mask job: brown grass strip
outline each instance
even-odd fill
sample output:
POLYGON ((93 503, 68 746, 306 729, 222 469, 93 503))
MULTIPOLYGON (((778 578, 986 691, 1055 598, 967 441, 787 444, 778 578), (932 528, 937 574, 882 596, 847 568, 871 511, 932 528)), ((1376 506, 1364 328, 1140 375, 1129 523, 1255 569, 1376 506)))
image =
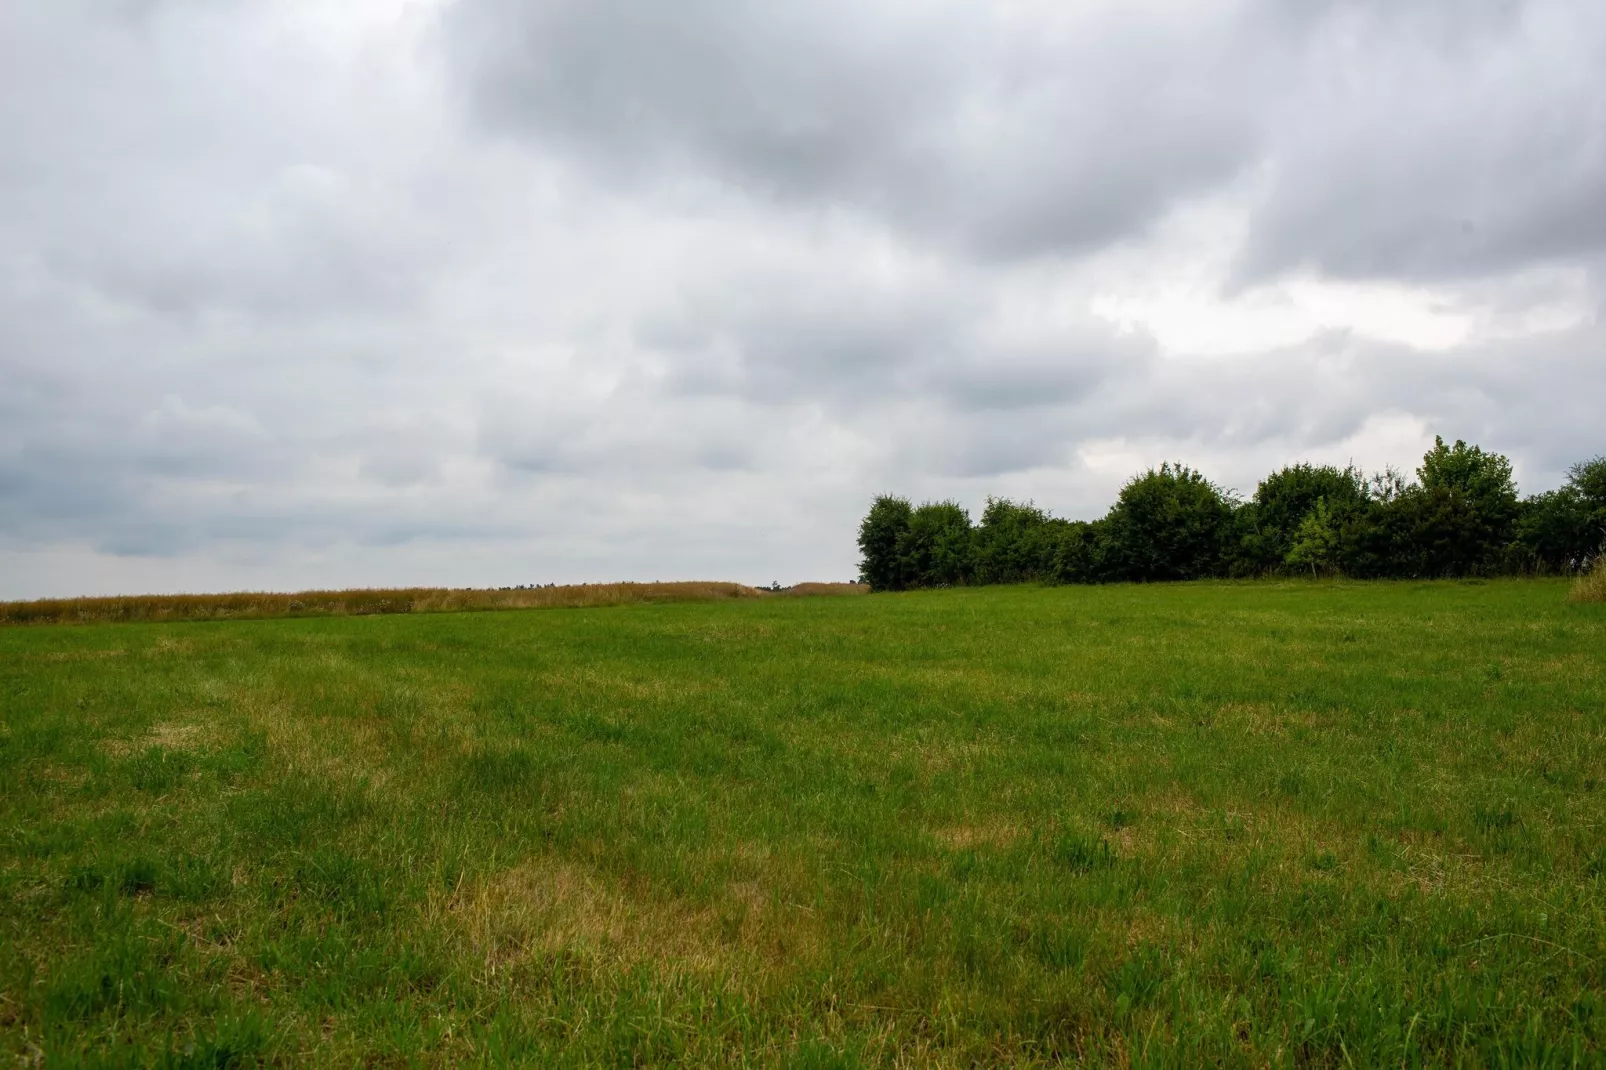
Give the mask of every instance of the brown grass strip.
POLYGON ((583 608, 669 602, 707 602, 763 597, 766 592, 734 582, 676 582, 672 583, 623 583, 493 589, 412 588, 406 589, 359 589, 289 593, 249 592, 73 598, 0 603, 0 625, 195 621, 479 611, 545 608, 583 608))
POLYGON ((1598 565, 1575 583, 1570 594, 1570 600, 1577 602, 1606 602, 1606 565, 1598 565))
POLYGON ((784 594, 806 596, 816 596, 820 595, 835 596, 869 594, 869 588, 867 584, 851 583, 836 583, 806 582, 795 585, 780 592, 784 594))

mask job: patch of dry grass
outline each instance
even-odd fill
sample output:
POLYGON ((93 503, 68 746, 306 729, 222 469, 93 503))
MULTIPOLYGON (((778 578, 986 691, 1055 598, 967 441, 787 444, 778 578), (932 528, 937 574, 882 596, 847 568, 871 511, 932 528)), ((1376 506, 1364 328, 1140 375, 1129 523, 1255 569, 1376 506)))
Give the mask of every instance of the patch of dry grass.
POLYGON ((869 585, 857 583, 823 583, 809 582, 797 584, 785 590, 783 594, 812 596, 817 595, 860 595, 869 593, 869 585))
POLYGON ((1596 567, 1588 574, 1577 581, 1572 588, 1570 595, 1571 600, 1577 602, 1606 602, 1606 567, 1596 567))
POLYGON ((772 901, 759 881, 730 883, 716 902, 696 904, 615 878, 569 860, 549 856, 536 858, 456 890, 445 910, 464 933, 489 975, 507 971, 533 958, 561 953, 576 954, 606 969, 645 965, 663 977, 697 973, 736 986, 787 969, 805 958, 815 935, 806 917, 772 901))
POLYGON ((995 817, 982 822, 954 825, 932 830, 931 835, 938 843, 947 848, 960 851, 1003 848, 1012 845, 1021 837, 1024 831, 1021 825, 995 817))
POLYGON ((736 583, 699 582, 623 583, 493 589, 414 588, 406 589, 360 589, 290 593, 240 592, 205 595, 157 595, 54 599, 0 603, 0 624, 38 624, 189 621, 476 611, 543 608, 580 608, 663 602, 709 602, 761 596, 757 589, 736 583))

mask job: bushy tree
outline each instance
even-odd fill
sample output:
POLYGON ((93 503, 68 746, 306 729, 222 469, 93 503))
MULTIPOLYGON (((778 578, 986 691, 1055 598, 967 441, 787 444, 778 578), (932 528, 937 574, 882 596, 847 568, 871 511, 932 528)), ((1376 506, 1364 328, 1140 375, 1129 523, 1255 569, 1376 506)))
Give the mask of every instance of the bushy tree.
POLYGON ((1498 568, 1501 557, 1512 538, 1519 508, 1519 501, 1510 461, 1504 455, 1488 452, 1459 440, 1447 447, 1442 437, 1436 437, 1435 446, 1425 455, 1418 474, 1423 489, 1439 510, 1470 511, 1471 518, 1460 533, 1478 542, 1475 570, 1491 570, 1498 568), (1458 496, 1461 500, 1450 504, 1458 496))
POLYGON ((1294 533, 1285 556, 1285 563, 1295 568, 1309 568, 1313 575, 1331 570, 1336 566, 1339 541, 1337 529, 1325 498, 1318 498, 1313 506, 1304 516, 1294 533))
POLYGON ((1584 557, 1595 558, 1606 552, 1606 456, 1598 456, 1593 459, 1575 464, 1569 470, 1568 486, 1578 497, 1583 515, 1584 529, 1580 536, 1580 548, 1584 557))
POLYGON ((1240 512, 1232 573, 1246 575, 1277 571, 1286 564, 1300 527, 1319 502, 1325 502, 1327 525, 1335 531, 1352 515, 1366 508, 1369 502, 1365 478, 1355 468, 1298 464, 1284 468, 1262 480, 1250 502, 1240 512))
POLYGON ((1054 519, 1031 503, 1019 504, 1006 499, 989 497, 976 532, 975 545, 975 576, 978 583, 1013 583, 1051 579, 1055 574, 1056 533, 1067 522, 1054 519))
POLYGON ((909 501, 905 498, 883 495, 877 497, 860 526, 858 544, 861 553, 860 582, 867 584, 872 591, 897 591, 905 588, 904 574, 900 559, 900 547, 910 526, 912 511, 909 501))
POLYGON ((1422 487, 1429 489, 1437 487, 1461 491, 1479 510, 1491 515, 1513 511, 1517 498, 1510 461, 1504 455, 1488 452, 1459 440, 1452 446, 1446 445, 1442 436, 1436 436, 1435 445, 1424 457, 1418 476, 1422 487))
POLYGON ((898 543, 897 553, 902 581, 905 587, 929 587, 968 583, 971 579, 973 542, 969 513, 953 501, 923 504, 911 512, 909 522, 898 543))
POLYGON ((1524 499, 1517 516, 1512 551, 1512 565, 1521 570, 1555 573, 1580 572, 1606 548, 1606 456, 1572 465, 1564 487, 1524 499))
POLYGON ((1460 490, 1439 485, 1430 488, 1412 484, 1390 498, 1378 500, 1342 528, 1338 553, 1339 566, 1345 573, 1359 578, 1440 578, 1484 574, 1498 569, 1500 548, 1489 541, 1487 524, 1469 497, 1460 490))
POLYGON ((1366 488, 1368 505, 1339 521, 1338 565, 1345 573, 1358 577, 1436 578, 1496 573, 1508 567, 1520 507, 1508 458, 1459 441, 1450 447, 1439 436, 1418 470, 1419 483, 1410 483, 1392 469, 1373 477, 1366 488))
POLYGON ((1512 547, 1511 564, 1516 570, 1543 573, 1570 573, 1580 569, 1600 543, 1600 533, 1593 531, 1588 509, 1580 496, 1571 485, 1525 498, 1518 513, 1512 547))
POLYGON ((1568 486, 1574 489, 1591 508, 1606 515, 1606 456, 1597 456, 1587 461, 1579 462, 1569 468, 1568 486))
POLYGON ((1113 551, 1107 519, 1092 522, 1078 521, 1062 521, 1054 530, 1053 578, 1059 583, 1101 583, 1118 577, 1112 563, 1113 551))
POLYGON ((1127 482, 1106 521, 1112 577, 1136 581, 1197 579, 1217 574, 1223 562, 1223 552, 1232 525, 1232 505, 1218 487, 1196 471, 1184 465, 1166 463, 1127 482))
POLYGON ((1412 482, 1391 468, 1364 480, 1356 469, 1300 464, 1284 468, 1261 481, 1252 500, 1241 506, 1202 475, 1182 464, 1164 464, 1128 481, 1107 517, 1093 523, 1056 519, 1033 504, 990 498, 978 525, 954 502, 929 503, 913 510, 906 498, 878 497, 860 528, 861 576, 876 591, 943 584, 1048 581, 1072 583, 1195 579, 1217 575, 1257 575, 1286 568, 1367 577, 1435 578, 1523 571, 1582 572, 1606 551, 1606 456, 1573 465, 1563 488, 1520 500, 1507 457, 1458 440, 1452 446, 1437 437, 1412 482))

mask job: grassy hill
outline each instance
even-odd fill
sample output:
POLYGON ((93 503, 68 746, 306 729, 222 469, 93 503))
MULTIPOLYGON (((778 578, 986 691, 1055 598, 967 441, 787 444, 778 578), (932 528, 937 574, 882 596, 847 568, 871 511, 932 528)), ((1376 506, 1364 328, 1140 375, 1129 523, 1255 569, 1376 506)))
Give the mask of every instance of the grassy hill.
POLYGON ((1606 1041, 1606 605, 1571 602, 1559 581, 1480 584, 1233 584, 1045 589, 1010 587, 847 598, 751 598, 547 612, 400 615, 0 629, 0 1058, 192 1065, 407 1063, 906 1065, 1173 1063, 1239 1065, 1600 1064, 1606 1041))

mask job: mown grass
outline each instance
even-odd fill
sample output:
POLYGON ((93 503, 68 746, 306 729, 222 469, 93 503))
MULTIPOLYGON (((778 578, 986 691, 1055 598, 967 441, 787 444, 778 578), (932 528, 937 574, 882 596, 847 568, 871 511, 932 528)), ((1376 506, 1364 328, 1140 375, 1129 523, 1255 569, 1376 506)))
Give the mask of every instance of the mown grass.
POLYGON ((753 599, 564 612, 0 629, 0 1055, 56 1065, 442 1064, 631 1065, 1601 1065, 1606 1038, 1606 614, 1553 581, 1480 584, 1268 584, 940 591, 861 598, 753 599))

